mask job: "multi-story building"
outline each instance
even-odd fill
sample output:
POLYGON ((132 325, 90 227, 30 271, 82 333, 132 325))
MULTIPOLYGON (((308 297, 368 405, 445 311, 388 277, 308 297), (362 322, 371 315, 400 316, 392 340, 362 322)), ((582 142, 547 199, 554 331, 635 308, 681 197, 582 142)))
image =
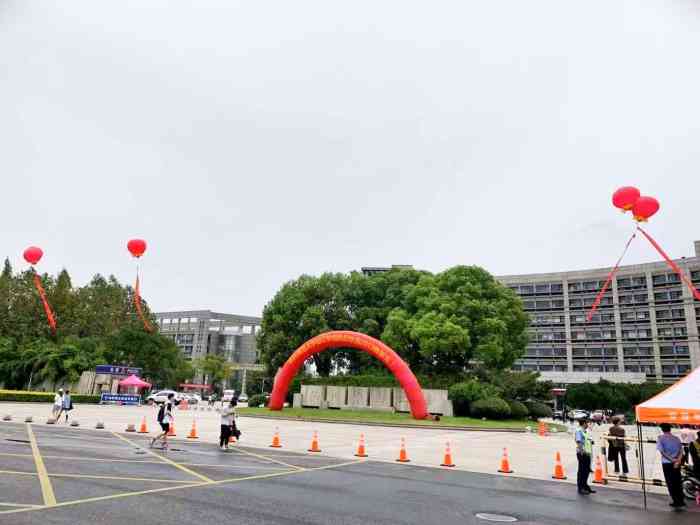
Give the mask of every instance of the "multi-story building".
MULTIPOLYGON (((698 324, 700 320, 700 302, 696 301, 688 288, 664 261, 621 267, 591 320, 587 322, 587 314, 610 272, 611 268, 556 273, 504 276, 497 278, 517 293, 531 317, 530 342, 525 356, 516 364, 515 369, 539 371, 546 377, 561 382, 577 381, 576 377, 598 376, 624 380, 642 373, 648 380, 673 382, 700 364, 700 344, 698 338, 698 324)), ((700 288, 700 240, 695 245, 695 256, 676 260, 678 265, 696 285, 700 288)))
MULTIPOLYGON (((502 276, 496 278, 518 294, 531 318, 530 341, 524 357, 515 364, 514 369, 538 371, 546 378, 562 384, 605 378, 614 381, 641 382, 645 380, 672 382, 700 365, 700 343, 698 337, 700 318, 700 302, 696 301, 688 288, 664 261, 621 267, 589 323, 587 315, 612 268, 540 274, 502 276)), ((695 241, 695 257, 683 258, 675 261, 696 286, 700 289, 700 241, 695 241)), ((366 276, 395 268, 370 267, 361 269, 366 276)))
MULTIPOLYGON (((237 375, 243 370, 254 370, 261 369, 256 344, 256 335, 260 329, 262 318, 256 317, 218 313, 207 310, 163 312, 155 314, 161 333, 166 336, 171 337, 180 348, 187 359, 196 359, 211 354, 224 356, 228 361, 238 366, 237 375)), ((235 375, 233 380, 240 379, 235 375)))

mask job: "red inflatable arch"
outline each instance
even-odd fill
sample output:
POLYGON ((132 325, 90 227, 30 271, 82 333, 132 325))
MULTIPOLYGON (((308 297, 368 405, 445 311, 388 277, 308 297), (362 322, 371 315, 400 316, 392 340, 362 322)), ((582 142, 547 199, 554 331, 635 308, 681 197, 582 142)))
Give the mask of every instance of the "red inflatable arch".
POLYGON ((310 356, 331 348, 351 348, 363 351, 377 358, 390 370, 400 383, 407 397, 413 418, 418 419, 428 418, 427 405, 419 383, 407 364, 390 348, 380 341, 365 334, 349 331, 333 331, 316 336, 305 343, 294 352, 278 372, 275 378, 273 389, 268 405, 269 410, 282 410, 290 383, 304 363, 310 356))

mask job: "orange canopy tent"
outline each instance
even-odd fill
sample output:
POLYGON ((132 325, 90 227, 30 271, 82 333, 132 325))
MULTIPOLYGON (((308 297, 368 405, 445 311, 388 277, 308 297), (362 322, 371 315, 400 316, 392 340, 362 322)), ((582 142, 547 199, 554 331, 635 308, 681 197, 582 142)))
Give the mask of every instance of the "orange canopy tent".
POLYGON ((638 424, 649 423, 667 423, 677 425, 700 425, 700 368, 696 368, 693 372, 654 397, 642 403, 636 407, 636 416, 638 424))

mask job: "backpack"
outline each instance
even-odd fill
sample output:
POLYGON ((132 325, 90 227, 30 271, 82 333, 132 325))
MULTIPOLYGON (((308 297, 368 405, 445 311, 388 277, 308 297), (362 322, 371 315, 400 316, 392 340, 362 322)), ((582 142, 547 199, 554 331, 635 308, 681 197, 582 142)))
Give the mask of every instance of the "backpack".
POLYGON ((162 404, 160 408, 158 413, 157 420, 160 423, 162 423, 165 415, 165 404, 162 404))

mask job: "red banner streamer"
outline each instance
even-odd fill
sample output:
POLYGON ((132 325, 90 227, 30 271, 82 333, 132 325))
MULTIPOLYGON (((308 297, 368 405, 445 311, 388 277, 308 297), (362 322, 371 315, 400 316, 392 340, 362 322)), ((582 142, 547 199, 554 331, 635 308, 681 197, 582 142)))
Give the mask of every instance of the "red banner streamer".
POLYGON ((135 307, 139 316, 143 322, 144 328, 147 332, 151 332, 152 328, 150 324, 144 315, 142 308, 141 302, 140 287, 140 283, 139 276, 137 271, 136 281, 135 285, 134 302, 135 307))
POLYGON ((636 228, 641 232, 664 259, 667 263, 679 277, 687 286, 696 300, 700 301, 700 292, 695 287, 692 282, 676 263, 672 260, 652 237, 640 227, 636 228))
POLYGON ((591 321, 592 317, 599 306, 605 293, 608 289, 612 281, 618 270, 620 265, 632 242, 636 236, 636 232, 634 232, 628 241, 623 252, 612 270, 609 274, 605 283, 595 300, 587 316, 587 322, 591 321))
POLYGON ((48 302, 46 296, 44 289, 42 285, 41 280, 38 274, 34 273, 34 282, 43 304, 47 319, 53 335, 57 334, 56 333, 56 323, 54 315, 48 302))

